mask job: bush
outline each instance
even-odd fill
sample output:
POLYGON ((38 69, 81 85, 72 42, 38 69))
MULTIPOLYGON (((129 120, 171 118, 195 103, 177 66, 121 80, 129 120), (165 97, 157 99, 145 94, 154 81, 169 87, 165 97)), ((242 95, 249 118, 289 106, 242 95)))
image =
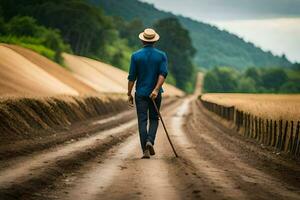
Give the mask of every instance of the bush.
POLYGON ((56 60, 55 59, 56 52, 40 44, 41 42, 41 40, 39 39, 28 37, 7 36, 6 36, 1 36, 0 38, 0 42, 5 43, 13 44, 21 46, 32 50, 52 60, 56 60))
POLYGON ((37 24, 35 19, 31 17, 25 16, 16 16, 11 19, 7 25, 7 30, 10 35, 19 36, 27 36, 34 37, 38 33, 40 28, 37 24))
POLYGON ((63 63, 63 59, 60 54, 65 51, 70 53, 70 47, 64 43, 59 31, 55 29, 49 29, 43 26, 38 25, 35 19, 31 17, 25 16, 17 16, 12 18, 9 22, 5 24, 3 20, 0 17, 0 30, 3 36, 1 36, 0 41, 1 42, 19 45, 33 50, 41 54, 54 61, 59 63, 63 63))

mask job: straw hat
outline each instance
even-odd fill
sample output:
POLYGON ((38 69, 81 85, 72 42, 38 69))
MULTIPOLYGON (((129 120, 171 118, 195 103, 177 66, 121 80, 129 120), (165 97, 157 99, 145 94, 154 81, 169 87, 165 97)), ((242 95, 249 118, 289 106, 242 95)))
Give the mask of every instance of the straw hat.
POLYGON ((155 42, 159 40, 160 38, 160 37, 155 31, 155 30, 148 28, 143 31, 145 32, 140 33, 139 36, 140 40, 147 42, 155 42))

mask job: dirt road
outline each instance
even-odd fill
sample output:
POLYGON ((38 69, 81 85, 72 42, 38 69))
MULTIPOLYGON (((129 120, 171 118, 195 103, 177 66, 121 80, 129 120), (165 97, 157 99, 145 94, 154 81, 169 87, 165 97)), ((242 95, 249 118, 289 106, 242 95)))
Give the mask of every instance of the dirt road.
POLYGON ((162 127, 160 126, 155 147, 157 155, 148 160, 142 160, 137 131, 137 126, 133 111, 91 122, 85 126, 101 125, 110 124, 106 129, 81 137, 73 139, 62 144, 47 149, 11 159, 0 164, 0 199, 87 199, 198 199, 300 199, 300 171, 299 162, 277 155, 255 143, 242 137, 235 132, 222 126, 215 117, 201 106, 194 95, 171 102, 164 107, 163 115, 180 158, 174 158, 172 151, 164 134, 162 127), (129 120, 124 120, 125 116, 129 120))

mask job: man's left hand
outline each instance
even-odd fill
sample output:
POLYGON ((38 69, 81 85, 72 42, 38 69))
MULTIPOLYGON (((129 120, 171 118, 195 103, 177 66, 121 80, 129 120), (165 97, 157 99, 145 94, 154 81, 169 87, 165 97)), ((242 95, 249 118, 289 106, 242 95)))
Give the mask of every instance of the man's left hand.
POLYGON ((133 107, 134 105, 133 97, 130 93, 128 96, 128 103, 130 107, 133 107))
POLYGON ((159 90, 155 89, 154 89, 150 95, 149 97, 154 100, 155 99, 157 98, 159 90))

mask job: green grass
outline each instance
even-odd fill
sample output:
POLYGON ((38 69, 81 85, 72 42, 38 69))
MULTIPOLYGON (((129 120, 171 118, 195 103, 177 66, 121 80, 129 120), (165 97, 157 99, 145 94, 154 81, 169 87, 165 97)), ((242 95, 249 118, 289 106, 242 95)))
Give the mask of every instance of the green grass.
POLYGON ((39 39, 34 38, 30 37, 25 37, 7 36, 0 36, 0 42, 5 43, 18 45, 32 50, 54 61, 55 61, 55 51, 52 50, 48 48, 41 44, 42 41, 39 39))

